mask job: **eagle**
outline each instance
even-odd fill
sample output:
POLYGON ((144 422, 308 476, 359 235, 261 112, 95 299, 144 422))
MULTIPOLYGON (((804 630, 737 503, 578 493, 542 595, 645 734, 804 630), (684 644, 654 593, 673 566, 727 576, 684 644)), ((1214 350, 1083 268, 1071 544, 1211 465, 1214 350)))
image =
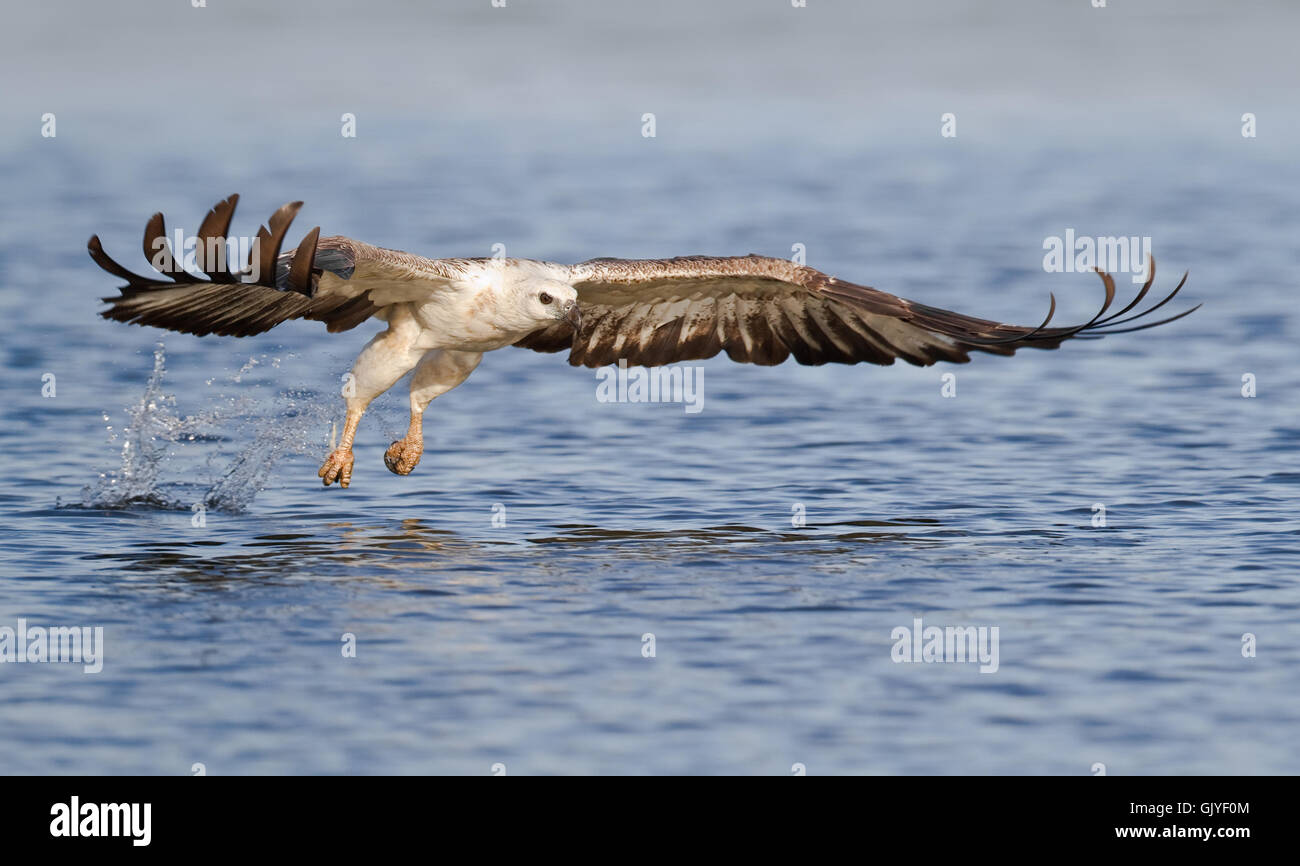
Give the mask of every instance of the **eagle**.
POLYGON ((1131 324, 1166 305, 1184 287, 1187 273, 1168 296, 1136 313, 1155 280, 1154 260, 1148 259, 1148 279, 1130 303, 1108 316, 1117 292, 1112 277, 1099 269, 1105 300, 1096 316, 1076 327, 1050 326, 1057 304, 1052 294, 1047 317, 1037 327, 1004 324, 933 307, 835 277, 789 260, 758 255, 631 260, 601 257, 573 265, 518 258, 427 258, 311 229, 293 251, 281 252, 285 236, 303 202, 280 206, 252 240, 247 263, 235 270, 225 264, 227 235, 239 196, 231 195, 209 210, 196 235, 194 271, 172 253, 161 212, 146 224, 142 249, 157 273, 137 276, 106 255, 97 234, 87 244, 96 264, 125 283, 101 313, 105 318, 196 335, 250 336, 292 319, 322 320, 330 334, 349 330, 374 317, 388 325, 360 351, 344 387, 345 419, 342 437, 317 472, 324 485, 351 485, 356 429, 368 405, 411 370, 409 431, 385 451, 385 466, 398 475, 410 474, 423 454, 422 417, 431 401, 464 382, 486 352, 510 346, 550 353, 567 351, 570 365, 596 368, 617 363, 649 367, 711 358, 723 352, 735 362, 774 366, 790 358, 803 365, 907 362, 918 366, 969 361, 971 351, 1010 356, 1021 348, 1054 349, 1066 341, 1141 330, 1181 319, 1201 305, 1161 320, 1131 324))

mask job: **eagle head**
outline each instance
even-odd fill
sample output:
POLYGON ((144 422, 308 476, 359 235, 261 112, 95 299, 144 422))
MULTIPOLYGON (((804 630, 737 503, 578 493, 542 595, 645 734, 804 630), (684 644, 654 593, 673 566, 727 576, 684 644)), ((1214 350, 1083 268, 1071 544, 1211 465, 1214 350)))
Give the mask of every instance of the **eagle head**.
POLYGON ((535 317, 541 325, 550 325, 556 320, 568 321, 576 331, 580 323, 580 311, 577 299, 577 291, 571 286, 561 281, 548 279, 538 279, 529 281, 523 301, 531 315, 535 317))

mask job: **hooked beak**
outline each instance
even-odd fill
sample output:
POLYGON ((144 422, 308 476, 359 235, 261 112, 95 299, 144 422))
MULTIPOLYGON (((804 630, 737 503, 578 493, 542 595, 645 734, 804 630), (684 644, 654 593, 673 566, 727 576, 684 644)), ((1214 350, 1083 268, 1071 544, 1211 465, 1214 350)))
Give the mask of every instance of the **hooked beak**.
POLYGON ((570 301, 568 306, 565 309, 563 320, 569 322, 576 333, 580 330, 581 320, 581 314, 580 309, 576 301, 570 301))

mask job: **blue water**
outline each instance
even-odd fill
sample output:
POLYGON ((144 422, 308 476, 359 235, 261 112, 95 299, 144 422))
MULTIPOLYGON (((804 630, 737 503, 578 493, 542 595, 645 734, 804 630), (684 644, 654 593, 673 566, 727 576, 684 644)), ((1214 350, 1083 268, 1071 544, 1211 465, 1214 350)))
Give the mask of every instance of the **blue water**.
MULTIPOLYGON (((689 138, 640 137, 640 103, 584 132, 553 119, 522 131, 486 106, 449 108, 456 124, 433 124, 417 107, 385 105, 366 115, 357 140, 338 138, 335 106, 312 128, 299 111, 201 128, 199 106, 175 106, 175 128, 158 136, 159 117, 137 107, 113 117, 114 91, 95 108, 61 113, 57 139, 39 140, 29 116, 0 153, 7 200, 0 214, 0 381, 6 410, 0 437, 0 624, 103 626, 107 653, 101 674, 62 664, 0 665, 0 772, 13 773, 272 773, 538 773, 790 773, 1047 773, 1300 773, 1300 628, 1295 285, 1300 178, 1293 143, 1183 126, 1036 132, 977 120, 966 138, 943 140, 928 102, 923 124, 892 126, 883 107, 833 136, 697 112, 689 138), (491 353, 467 383, 430 406, 424 460, 409 478, 388 474, 381 454, 406 426, 405 382, 376 403, 361 425, 353 487, 322 489, 315 473, 339 418, 338 381, 377 323, 338 336, 299 321, 252 339, 197 338, 125 326, 95 316, 115 284, 84 255, 85 238, 99 231, 110 254, 139 269, 139 232, 154 209, 191 230, 211 203, 235 190, 244 194, 234 230, 249 233, 283 200, 307 200, 293 239, 312 226, 430 255, 518 255, 572 261, 599 255, 789 254, 801 242, 813 267, 910 297, 990 318, 1037 323, 1055 291, 1061 321, 1084 321, 1101 299, 1095 276, 1043 273, 1042 239, 1064 233, 1152 236, 1160 290, 1191 271, 1184 298, 1205 308, 1165 328, 961 366, 753 367, 704 361, 704 406, 599 403, 594 372, 517 348, 491 353), (927 623, 999 627, 1000 668, 892 662, 892 629, 927 623), (956 397, 940 394, 947 372, 956 373, 956 397), (1245 373, 1254 374, 1258 396, 1241 396, 1245 373), (356 658, 342 656, 343 634, 355 635, 356 658), (1256 636, 1257 656, 1243 657, 1243 634, 1256 636)), ((849 97, 833 92, 814 111, 830 118, 849 97)))

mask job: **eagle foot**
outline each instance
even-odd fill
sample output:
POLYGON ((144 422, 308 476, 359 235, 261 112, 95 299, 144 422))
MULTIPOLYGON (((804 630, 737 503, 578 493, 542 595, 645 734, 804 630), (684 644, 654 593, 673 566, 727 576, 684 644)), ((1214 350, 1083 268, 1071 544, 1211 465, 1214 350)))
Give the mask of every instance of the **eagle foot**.
POLYGON ((318 472, 318 476, 322 478, 324 486, 330 486, 336 479, 342 488, 347 488, 350 484, 354 460, 353 451, 349 448, 340 448, 332 452, 326 459, 318 472))
POLYGON ((421 458, 423 450, 423 443, 421 438, 414 438, 408 437, 393 442, 386 451, 384 458, 385 464, 390 471, 398 475, 409 475, 418 464, 421 458))

